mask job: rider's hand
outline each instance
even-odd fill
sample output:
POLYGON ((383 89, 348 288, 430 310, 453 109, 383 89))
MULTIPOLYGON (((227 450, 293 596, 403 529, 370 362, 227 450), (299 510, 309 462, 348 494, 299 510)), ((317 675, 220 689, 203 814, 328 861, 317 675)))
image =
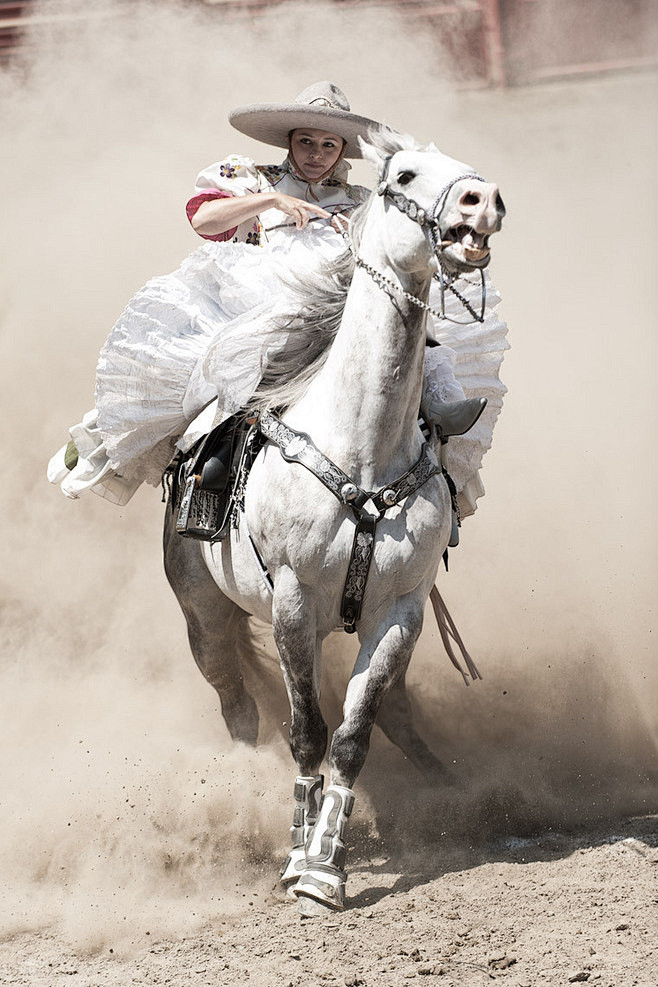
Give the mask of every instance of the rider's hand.
POLYGON ((333 214, 331 221, 331 226, 341 235, 346 235, 349 227, 349 219, 348 215, 345 211, 333 214))
POLYGON ((298 229, 302 229, 308 224, 309 220, 317 216, 323 218, 330 218, 331 214, 316 204, 310 203, 282 193, 277 193, 273 205, 277 209, 294 220, 295 225, 298 229))

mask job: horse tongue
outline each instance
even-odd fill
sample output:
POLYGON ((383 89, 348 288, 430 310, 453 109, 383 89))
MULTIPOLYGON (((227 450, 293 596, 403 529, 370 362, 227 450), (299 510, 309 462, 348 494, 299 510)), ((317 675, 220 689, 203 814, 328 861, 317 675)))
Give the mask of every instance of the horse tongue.
POLYGON ((482 246, 481 237, 479 244, 472 232, 468 232, 461 241, 464 252, 465 259, 471 261, 476 261, 481 260, 487 256, 489 252, 488 248, 482 246))

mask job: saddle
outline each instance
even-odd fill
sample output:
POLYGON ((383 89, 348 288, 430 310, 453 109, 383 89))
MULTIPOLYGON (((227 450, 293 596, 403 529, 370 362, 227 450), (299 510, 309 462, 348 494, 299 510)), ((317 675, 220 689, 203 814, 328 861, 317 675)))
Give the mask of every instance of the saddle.
POLYGON ((247 457, 253 463, 257 433, 254 427, 255 418, 240 412, 217 426, 186 453, 179 453, 165 472, 169 485, 169 501, 172 509, 177 515, 176 530, 181 536, 207 541, 222 541, 229 532, 234 509, 239 506, 242 499, 247 457))

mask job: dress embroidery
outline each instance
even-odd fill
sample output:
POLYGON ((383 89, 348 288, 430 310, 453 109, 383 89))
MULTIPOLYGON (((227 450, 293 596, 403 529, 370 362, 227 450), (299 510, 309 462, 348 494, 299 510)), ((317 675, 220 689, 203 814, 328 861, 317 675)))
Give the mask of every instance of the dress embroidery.
POLYGON ((282 166, 264 165, 257 166, 259 172, 267 178, 272 180, 281 178, 286 173, 286 169, 282 166))
POLYGON ((227 178, 231 178, 239 171, 240 167, 239 165, 235 166, 228 162, 220 164, 220 176, 227 178))

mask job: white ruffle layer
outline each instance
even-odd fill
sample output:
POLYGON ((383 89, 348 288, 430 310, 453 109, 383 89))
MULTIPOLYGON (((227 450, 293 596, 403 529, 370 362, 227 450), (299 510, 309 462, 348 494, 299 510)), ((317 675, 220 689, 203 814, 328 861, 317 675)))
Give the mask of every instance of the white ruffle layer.
MULTIPOLYGON (((506 389, 499 376, 504 354, 509 347, 507 340, 507 325, 498 319, 497 310, 500 298, 488 275, 485 275, 486 305, 483 323, 474 322, 464 325, 456 325, 447 320, 432 319, 428 331, 442 346, 428 350, 425 371, 425 386, 432 388, 432 374, 428 374, 428 362, 437 359, 443 360, 449 347, 453 360, 453 371, 462 393, 457 393, 452 387, 446 391, 449 378, 439 372, 434 375, 440 398, 452 402, 462 397, 487 397, 487 406, 477 423, 466 435, 452 437, 443 449, 442 460, 457 486, 462 516, 474 513, 477 499, 485 493, 479 474, 484 456, 491 446, 494 428, 501 410, 506 389)), ((479 315, 481 301, 481 285, 479 275, 470 275, 458 282, 459 290, 479 315)), ((450 318, 463 322, 470 317, 460 302, 447 293, 445 311, 450 318)), ((438 283, 434 282, 429 303, 436 308, 440 308, 440 289, 438 283)))
POLYGON ((98 420, 112 468, 127 476, 139 476, 156 484, 173 453, 175 440, 206 404, 218 397, 220 420, 238 410, 247 401, 261 377, 267 351, 281 338, 271 334, 273 322, 286 306, 286 293, 282 280, 292 271, 300 275, 345 249, 343 243, 333 230, 313 224, 301 232, 278 231, 276 239, 261 249, 245 243, 208 242, 187 258, 175 273, 152 279, 133 297, 110 334, 100 354, 96 382, 98 420), (204 372, 204 361, 212 350, 212 385, 204 372))

